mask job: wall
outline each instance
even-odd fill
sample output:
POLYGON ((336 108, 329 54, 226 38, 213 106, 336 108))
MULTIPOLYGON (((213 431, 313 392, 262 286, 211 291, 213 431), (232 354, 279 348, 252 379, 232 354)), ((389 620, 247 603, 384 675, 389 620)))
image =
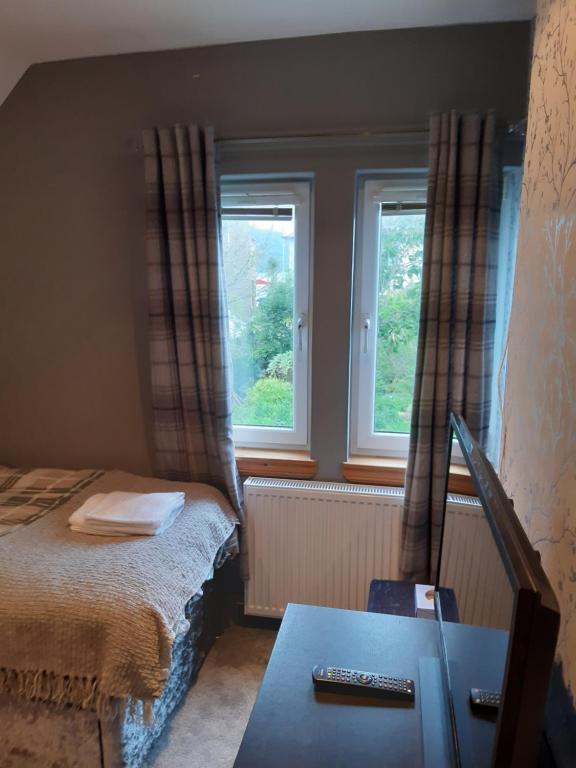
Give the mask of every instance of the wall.
MULTIPOLYGON (((32 67, 0 108, 0 402, 0 463, 117 467, 146 473, 150 471, 145 278, 144 266, 142 157, 134 150, 143 127, 181 122, 213 122, 220 137, 260 136, 425 128, 429 112, 439 109, 494 109, 503 120, 514 121, 525 115, 530 29, 528 22, 337 35, 51 63, 32 67)), ((241 153, 224 157, 224 171, 315 171, 316 179, 311 450, 320 463, 320 477, 336 479, 346 448, 349 339, 355 170, 386 165, 422 165, 426 147, 392 152, 334 147, 324 150, 241 153)))
MULTIPOLYGON (((573 697, 576 686, 576 217, 576 5, 570 0, 540 0, 536 26, 530 92, 529 117, 515 286, 510 331, 501 471, 506 487, 535 547, 542 553, 542 560, 561 605, 562 619, 558 653, 565 681, 573 697)), ((576 729, 573 724, 572 739, 576 740, 576 729)))
POLYGON ((24 56, 11 50, 2 50, 0 53, 0 106, 18 81, 26 69, 27 63, 24 56))

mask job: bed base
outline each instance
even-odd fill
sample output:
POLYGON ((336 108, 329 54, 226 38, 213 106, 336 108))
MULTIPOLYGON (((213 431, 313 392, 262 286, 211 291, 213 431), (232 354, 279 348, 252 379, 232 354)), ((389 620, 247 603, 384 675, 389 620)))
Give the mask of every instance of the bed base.
POLYGON ((237 576, 237 559, 228 562, 216 572, 214 578, 203 585, 203 594, 195 596, 186 606, 186 614, 190 624, 189 632, 176 640, 173 650, 171 671, 163 696, 154 703, 152 723, 145 724, 141 709, 110 721, 100 720, 95 712, 54 706, 44 702, 28 702, 5 695, 0 696, 0 768, 141 768, 149 752, 195 680, 205 658, 216 637, 221 634, 232 618, 234 586, 237 576))

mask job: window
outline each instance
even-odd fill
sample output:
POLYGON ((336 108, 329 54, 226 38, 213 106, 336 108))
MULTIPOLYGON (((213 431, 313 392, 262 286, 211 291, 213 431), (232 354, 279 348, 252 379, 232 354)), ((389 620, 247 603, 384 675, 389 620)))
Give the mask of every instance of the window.
POLYGON ((515 166, 504 166, 502 176, 503 188, 500 217, 498 248, 498 263, 496 297, 496 310, 494 340, 492 385, 491 394, 491 407, 486 452, 494 467, 498 470, 500 454, 502 406, 504 398, 507 362, 507 339, 512 301, 519 219, 520 199, 522 180, 522 168, 515 166))
POLYGON ((310 210, 310 182, 277 182, 259 182, 224 181, 222 187, 222 229, 224 268, 229 312, 229 334, 233 373, 233 418, 235 443, 241 446, 306 447, 308 442, 310 210))
POLYGON ((355 287, 353 325, 351 430, 351 453, 385 453, 391 456, 406 456, 408 449, 418 335, 426 196, 426 177, 420 172, 382 179, 362 179, 359 187, 355 263, 355 287))

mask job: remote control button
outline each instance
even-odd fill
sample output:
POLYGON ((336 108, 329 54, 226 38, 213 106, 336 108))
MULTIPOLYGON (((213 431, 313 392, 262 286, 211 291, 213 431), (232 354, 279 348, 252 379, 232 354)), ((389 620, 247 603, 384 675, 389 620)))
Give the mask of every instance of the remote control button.
POLYGON ((364 685, 368 685, 372 682, 373 676, 369 674, 365 673, 360 673, 357 677, 358 682, 364 685))

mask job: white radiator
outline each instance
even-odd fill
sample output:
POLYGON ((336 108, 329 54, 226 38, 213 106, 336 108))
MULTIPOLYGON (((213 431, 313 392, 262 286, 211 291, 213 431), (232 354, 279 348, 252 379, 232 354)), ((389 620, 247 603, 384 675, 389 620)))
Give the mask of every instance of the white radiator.
POLYGON ((375 578, 394 579, 399 577, 403 489, 365 486, 326 482, 248 478, 244 484, 249 553, 249 577, 245 592, 245 613, 252 615, 282 617, 288 602, 294 602, 361 610, 366 609, 370 581, 375 578))
POLYGON ((478 500, 462 496, 468 500, 465 504, 449 503, 447 507, 440 579, 440 584, 452 587, 456 593, 460 621, 464 623, 509 630, 511 623, 514 595, 487 519, 478 500))
MULTIPOLYGON (((404 488, 363 486, 341 483, 260 478, 248 478, 244 484, 249 553, 249 577, 245 589, 245 612, 249 615, 281 617, 288 603, 293 602, 359 610, 366 610, 369 586, 372 579, 396 579, 400 577, 399 569, 404 488)), ((477 500, 451 494, 448 501, 451 508, 478 504, 477 500)))

